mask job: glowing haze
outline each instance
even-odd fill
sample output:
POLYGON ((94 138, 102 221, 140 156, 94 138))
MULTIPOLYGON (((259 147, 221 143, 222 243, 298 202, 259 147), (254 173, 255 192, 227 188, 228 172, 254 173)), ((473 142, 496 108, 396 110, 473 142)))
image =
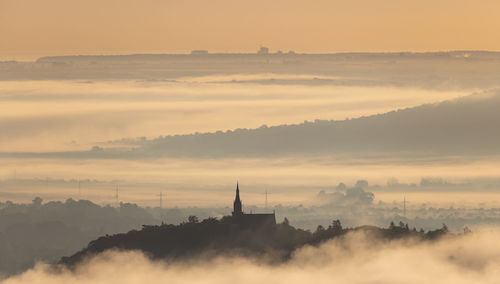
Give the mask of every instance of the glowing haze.
POLYGON ((461 0, 415 1, 385 0, 381 1, 359 0, 352 1, 328 0, 307 1, 303 0, 253 1, 240 1, 222 0, 210 1, 198 0, 186 1, 138 0, 82 1, 49 0, 45 1, 29 0, 1 0, 0 7, 0 58, 32 59, 40 55, 137 53, 184 52, 194 49, 207 49, 214 52, 253 52, 260 44, 285 51, 291 49, 302 52, 375 51, 399 51, 458 50, 499 50, 500 39, 494 36, 500 28, 500 20, 497 16, 500 3, 494 0, 474 1, 461 0))
POLYGON ((65 232, 74 232, 86 242, 102 233, 106 223, 72 209, 90 208, 111 212, 113 234, 125 227, 115 226, 116 215, 134 219, 128 212, 140 212, 136 221, 153 219, 152 211, 163 224, 163 212, 169 212, 180 222, 183 212, 220 217, 230 211, 235 183, 239 180, 246 212, 254 208, 275 209, 280 219, 288 213, 304 226, 334 219, 348 219, 343 225, 398 222, 434 224, 452 221, 454 230, 470 225, 498 227, 500 199, 500 137, 496 127, 500 121, 500 39, 500 0, 437 0, 280 0, 270 1, 210 0, 0 0, 0 282, 9 284, 32 283, 308 283, 498 283, 500 260, 499 232, 484 230, 431 242, 379 240, 356 232, 318 246, 298 249, 287 263, 271 265, 241 257, 201 258, 189 263, 164 263, 133 251, 106 251, 71 271, 55 271, 44 263, 31 267, 35 260, 60 259, 65 248, 56 238, 40 238, 45 220, 50 225, 46 232, 59 234, 79 248, 83 245, 65 232), (95 231, 71 221, 68 227, 57 218, 73 214, 97 225, 95 231), (84 199, 118 207, 98 206, 84 199), (24 236, 35 236, 41 245, 24 236), (143 209, 129 203, 151 206, 143 209), (46 202, 70 198, 65 202, 46 202))

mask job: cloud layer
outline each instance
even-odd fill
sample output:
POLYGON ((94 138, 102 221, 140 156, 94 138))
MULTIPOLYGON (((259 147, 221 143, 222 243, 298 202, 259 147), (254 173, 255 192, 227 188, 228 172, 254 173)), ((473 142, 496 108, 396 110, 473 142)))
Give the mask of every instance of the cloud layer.
POLYGON ((164 263, 160 261, 151 261, 139 252, 107 252, 92 259, 72 272, 64 270, 60 271, 53 271, 46 265, 41 264, 21 275, 4 280, 3 284, 32 283, 125 283, 268 283, 454 283, 497 283, 500 267, 500 246, 494 245, 500 236, 499 232, 485 231, 455 238, 443 239, 436 242, 417 243, 410 240, 390 242, 382 242, 362 233, 352 234, 343 239, 334 240, 317 247, 306 247, 296 252, 290 262, 277 265, 268 265, 265 260, 252 260, 235 257, 211 259, 201 259, 186 263, 164 263))
POLYGON ((463 95, 464 91, 435 91, 388 87, 347 87, 331 85, 286 85, 245 82, 234 84, 232 80, 251 80, 287 79, 292 83, 297 79, 313 81, 313 75, 288 76, 268 74, 246 75, 231 75, 182 78, 174 82, 132 81, 99 81, 91 82, 69 81, 0 81, 0 101, 4 107, 0 117, 0 151, 50 151, 88 149, 94 142, 141 136, 157 137, 162 135, 183 134, 241 128, 256 128, 264 124, 271 125, 297 123, 313 119, 340 119, 384 112, 399 108, 434 102, 463 95))

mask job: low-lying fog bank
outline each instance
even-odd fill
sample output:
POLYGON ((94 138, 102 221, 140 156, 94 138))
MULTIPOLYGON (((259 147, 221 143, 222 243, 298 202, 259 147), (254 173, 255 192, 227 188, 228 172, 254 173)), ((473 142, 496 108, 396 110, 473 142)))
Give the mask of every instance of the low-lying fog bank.
POLYGON ((163 283, 167 281, 171 283, 306 283, 455 283, 497 283, 500 264, 500 246, 494 245, 500 236, 497 231, 486 230, 451 238, 446 238, 433 242, 394 241, 381 242, 362 233, 354 233, 345 238, 332 240, 317 247, 307 246, 295 252, 290 261, 279 265, 268 265, 257 259, 247 259, 239 257, 206 259, 196 261, 167 263, 160 261, 152 261, 141 253, 132 251, 124 252, 108 251, 89 260, 74 271, 62 270, 54 270, 42 263, 20 275, 5 279, 4 284, 27 283, 163 283))
MULTIPOLYGON (((37 197, 30 203, 16 203, 9 201, 0 201, 0 272, 8 274, 21 272, 33 266, 36 260, 55 262, 63 256, 71 254, 87 245, 93 239, 108 234, 124 233, 133 229, 140 229, 142 225, 157 225, 162 223, 177 224, 187 221, 189 216, 197 216, 200 220, 210 217, 220 218, 231 213, 234 188, 227 191, 227 206, 174 207, 164 201, 163 206, 139 206, 133 203, 117 202, 100 205, 87 200, 46 201, 37 197)), ((420 200, 407 193, 405 203, 401 192, 377 191, 365 181, 361 180, 354 184, 348 185, 342 184, 311 193, 311 204, 280 204, 270 203, 266 208, 264 204, 250 202, 251 198, 245 198, 251 194, 241 191, 245 212, 263 213, 275 211, 278 223, 286 217, 294 227, 315 231, 318 225, 326 227, 334 220, 340 219, 344 227, 351 227, 369 224, 381 227, 387 227, 391 221, 407 223, 412 228, 430 230, 439 228, 445 223, 452 232, 461 232, 466 225, 474 231, 486 227, 498 227, 500 223, 500 208, 486 204, 487 198, 497 198, 493 193, 475 193, 476 201, 452 206, 434 198, 437 193, 423 192, 420 200), (378 200, 378 195, 389 195, 389 201, 378 200), (422 196, 426 196, 433 203, 425 203, 422 196), (400 200, 390 199, 401 196, 400 200)), ((442 197, 463 196, 464 193, 442 191, 442 197)))

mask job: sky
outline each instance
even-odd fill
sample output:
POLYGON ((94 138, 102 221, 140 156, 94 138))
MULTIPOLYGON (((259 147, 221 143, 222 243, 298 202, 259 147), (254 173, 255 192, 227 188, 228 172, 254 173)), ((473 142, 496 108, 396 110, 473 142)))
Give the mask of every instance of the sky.
MULTIPOLYGON (((418 159, 396 152, 386 156, 341 155, 260 157, 191 157, 165 158, 161 155, 150 158, 94 159, 92 154, 78 158, 62 158, 58 156, 8 156, 14 152, 29 153, 33 152, 88 151, 95 145, 106 149, 140 147, 135 138, 144 136, 150 139, 170 135, 223 131, 241 128, 253 129, 266 125, 299 124, 307 120, 340 120, 385 113, 396 110, 460 98, 498 86, 498 64, 496 60, 442 59, 438 55, 434 60, 378 61, 371 59, 345 61, 337 65, 335 60, 321 65, 314 61, 289 65, 279 73, 268 73, 283 65, 278 61, 266 69, 244 63, 224 65, 203 75, 184 75, 192 70, 206 70, 208 65, 176 64, 180 72, 166 72, 158 81, 149 70, 159 67, 151 63, 137 67, 133 64, 121 66, 121 71, 139 75, 124 80, 102 75, 108 66, 103 62, 91 68, 84 64, 65 69, 41 63, 4 64, 4 70, 19 70, 21 79, 0 81, 0 103, 3 108, 0 114, 0 183, 4 180, 0 199, 27 202, 38 196, 46 200, 63 200, 78 193, 77 183, 56 186, 55 180, 96 180, 104 182, 92 187, 85 184, 82 197, 104 204, 114 199, 115 182, 119 181, 122 201, 148 205, 157 204, 157 194, 161 190, 168 195, 170 204, 186 206, 227 205, 228 201, 211 193, 226 190, 232 193, 236 180, 244 185, 247 205, 261 203, 264 190, 270 190, 273 204, 307 204, 321 188, 332 188, 341 182, 351 185, 360 179, 367 179, 371 185, 385 185, 388 179, 395 178, 404 183, 419 183, 423 177, 440 177, 447 181, 460 183, 478 179, 491 179, 496 187, 500 160, 496 155, 465 157, 431 156, 418 159), (56 72, 50 80, 30 80, 29 74, 56 72), (29 186, 8 182, 18 180, 44 180, 29 186), (83 76, 64 80, 64 71, 83 76)), ((472 197, 460 194, 448 199, 455 203, 472 197)), ((500 199, 486 197, 481 193, 473 203, 500 199)), ((378 195, 389 203, 400 195, 378 195)), ((160 65, 168 71, 171 61, 160 65)), ((433 195, 430 201, 443 200, 433 195)), ((470 192, 476 192, 483 187, 478 186, 470 192)))
POLYGON ((32 60, 45 55, 76 54, 172 53, 183 53, 195 49, 206 49, 212 52, 254 52, 262 45, 270 47, 272 51, 280 50, 312 53, 358 51, 420 51, 443 50, 500 50, 500 38, 494 36, 500 28, 500 20, 497 16, 500 8, 500 2, 493 0, 470 1, 466 0, 353 0, 349 1, 337 0, 276 0, 272 1, 196 0, 181 1, 177 0, 108 0, 104 1, 90 0, 0 0, 0 60, 32 60))
MULTIPOLYGON (((193 65, 173 65, 168 62, 123 67, 122 73, 139 74, 124 80, 113 77, 117 71, 105 64, 73 66, 67 72, 73 80, 67 80, 65 69, 47 64, 4 64, 0 66, 14 75, 0 81, 0 152, 85 151, 96 145, 106 147, 122 146, 120 140, 144 136, 150 139, 161 136, 286 124, 296 124, 317 119, 336 120, 366 116, 447 100, 498 87, 498 60, 443 59, 436 57, 432 60, 366 59, 339 63, 335 60, 319 64, 315 61, 286 65, 278 60, 264 68, 257 63, 193 65), (41 80, 37 76, 46 73, 51 80, 41 80)), ((256 52, 261 45, 268 46, 272 52, 293 50, 306 53, 368 51, 500 50, 500 39, 494 36, 500 28, 498 13, 500 2, 488 0, 475 1, 455 0, 353 0, 349 1, 329 0, 277 0, 273 1, 203 0, 106 0, 0 0, 0 60, 30 60, 49 55, 154 53, 185 53, 195 49, 206 49, 212 52, 256 52)), ((144 161, 139 166, 136 162, 71 160, 59 161, 40 159, 28 162, 21 158, 0 157, 0 179, 25 178, 120 180, 126 178, 136 183, 153 180, 158 183, 173 182, 196 187, 200 184, 233 184, 235 180, 246 178, 248 183, 272 184, 275 179, 281 187, 310 184, 315 179, 317 186, 335 185, 342 181, 353 183, 362 177, 381 184, 395 176, 403 182, 418 182, 422 176, 461 177, 496 177, 499 159, 458 161, 454 159, 436 162, 432 165, 407 165, 408 159, 371 167, 380 160, 341 164, 327 157, 322 160, 280 161, 274 159, 251 161, 211 160, 144 161)))

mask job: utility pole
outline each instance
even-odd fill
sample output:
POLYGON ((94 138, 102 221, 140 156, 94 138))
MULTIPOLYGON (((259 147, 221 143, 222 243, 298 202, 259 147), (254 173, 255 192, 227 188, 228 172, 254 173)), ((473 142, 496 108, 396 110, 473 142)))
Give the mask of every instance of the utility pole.
POLYGON ((268 203, 268 193, 266 189, 265 194, 265 208, 267 211, 268 203))
POLYGON ((403 214, 406 219, 406 199, 404 195, 403 213, 403 214))
POLYGON ((119 189, 118 185, 116 185, 115 198, 117 206, 119 205, 118 199, 119 201, 118 189, 119 189))
POLYGON ((160 209, 162 209, 162 200, 163 198, 162 193, 160 190, 160 209))
POLYGON ((164 222, 163 205, 163 193, 161 190, 159 195, 160 199, 160 215, 161 223, 163 226, 164 222))

